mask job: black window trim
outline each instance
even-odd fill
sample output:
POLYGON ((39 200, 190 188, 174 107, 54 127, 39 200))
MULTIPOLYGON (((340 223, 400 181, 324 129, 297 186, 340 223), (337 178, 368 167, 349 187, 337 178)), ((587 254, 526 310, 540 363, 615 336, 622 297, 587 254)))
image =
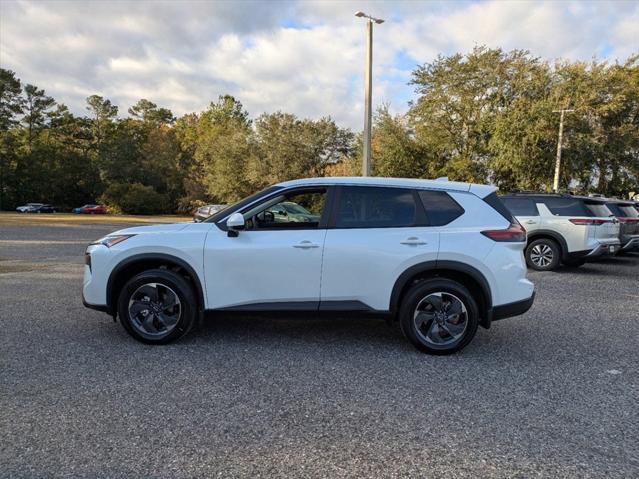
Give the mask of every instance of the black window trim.
POLYGON ((257 193, 255 197, 250 202, 246 203, 244 202, 248 199, 252 197, 250 196, 241 200, 234 205, 232 205, 212 215, 204 220, 203 223, 213 223, 220 229, 227 232, 226 222, 230 216, 236 212, 241 211, 248 207, 252 206, 265 199, 282 192, 286 189, 277 185, 273 185, 257 193), (217 220, 213 220, 217 215, 224 213, 224 216, 217 220))
MULTIPOLYGON (((436 228, 443 227, 448 225, 434 226, 428 225, 428 217, 423 204, 419 195, 419 191, 433 191, 447 194, 463 211, 462 216, 465 212, 464 208, 449 194, 455 192, 466 193, 465 191, 451 190, 443 188, 417 187, 401 185, 366 184, 356 183, 333 183, 317 181, 317 183, 289 186, 274 185, 263 190, 263 194, 247 204, 242 205, 238 208, 234 207, 229 208, 224 217, 214 223, 221 231, 227 231, 226 222, 231 215, 236 212, 243 213, 260 203, 278 195, 300 190, 314 190, 324 187, 327 191, 327 197, 323 212, 318 227, 305 229, 301 228, 290 229, 284 228, 259 229, 263 231, 284 231, 332 229, 375 229, 370 227, 342 228, 335 227, 337 212, 337 201, 343 188, 358 187, 411 190, 416 203, 416 215, 423 221, 411 226, 396 226, 376 227, 377 229, 423 227, 436 228)), ((259 230, 246 230, 250 232, 259 230)))
POLYGON ((227 231, 226 222, 229 215, 238 212, 243 214, 259 205, 261 203, 268 202, 273 198, 282 195, 307 191, 311 192, 319 190, 326 190, 326 199, 320 220, 317 227, 310 227, 306 228, 302 227, 289 228, 283 227, 261 228, 249 229, 245 230, 246 233, 257 231, 307 231, 327 229, 328 217, 332 208, 333 186, 326 184, 317 184, 313 185, 304 185, 288 187, 283 187, 274 191, 264 195, 234 211, 216 224, 222 231, 227 231))
MULTIPOLYGON (((501 196, 507 198, 516 198, 518 199, 529 198, 534 201, 538 211, 539 212, 538 204, 543 204, 551 214, 553 217, 568 217, 572 216, 583 217, 593 217, 593 214, 587 207, 585 202, 591 198, 584 198, 579 196, 556 194, 551 194, 545 195, 541 194, 537 195, 532 194, 530 195, 515 195, 507 194, 501 196), (575 201, 580 203, 584 209, 585 215, 575 213, 571 213, 563 215, 556 214, 547 203, 547 200, 556 200, 575 201)), ((523 217, 527 215, 519 215, 523 217)), ((592 200, 596 200, 594 197, 592 200)))

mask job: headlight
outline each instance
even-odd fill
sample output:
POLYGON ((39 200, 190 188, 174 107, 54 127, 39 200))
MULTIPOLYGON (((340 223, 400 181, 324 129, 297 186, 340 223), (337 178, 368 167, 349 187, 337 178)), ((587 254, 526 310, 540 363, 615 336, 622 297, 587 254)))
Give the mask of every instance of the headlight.
POLYGON ((90 244, 96 245, 100 244, 108 247, 109 248, 117 244, 122 242, 131 237, 136 235, 128 234, 130 235, 108 235, 104 237, 97 240, 90 244))

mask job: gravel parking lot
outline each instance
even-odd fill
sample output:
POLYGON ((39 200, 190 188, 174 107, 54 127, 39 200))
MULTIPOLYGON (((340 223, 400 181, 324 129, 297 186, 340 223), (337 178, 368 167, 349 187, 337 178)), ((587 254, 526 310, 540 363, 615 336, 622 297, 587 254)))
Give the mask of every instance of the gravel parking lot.
POLYGON ((168 346, 155 347, 138 344, 107 316, 81 306, 82 251, 88 242, 120 226, 105 224, 4 223, 0 220, 0 477, 151 477, 155 478, 234 477, 639 477, 639 255, 612 259, 554 273, 529 273, 537 288, 537 301, 525 316, 495 323, 490 331, 480 329, 474 341, 462 353, 444 358, 417 353, 398 331, 375 319, 293 319, 235 318, 211 320, 184 340, 168 346))

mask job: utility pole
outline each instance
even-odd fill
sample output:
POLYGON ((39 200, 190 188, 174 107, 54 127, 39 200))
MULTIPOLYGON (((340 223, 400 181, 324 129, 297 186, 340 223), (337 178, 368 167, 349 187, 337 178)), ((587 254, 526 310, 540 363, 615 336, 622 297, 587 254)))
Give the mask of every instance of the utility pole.
POLYGON ((559 192, 559 182, 561 162, 563 136, 564 114, 570 112, 574 112, 574 109, 562 109, 560 110, 553 110, 553 113, 560 113, 560 121, 558 141, 557 149, 555 170, 553 186, 553 190, 555 193, 559 192))
POLYGON ((373 22, 380 24, 385 21, 381 19, 375 18, 360 11, 357 11, 354 16, 367 18, 367 37, 366 42, 367 46, 366 57, 365 82, 365 114, 364 127, 363 150, 363 159, 362 172, 363 176, 370 176, 371 170, 371 149, 372 127, 372 52, 373 22))

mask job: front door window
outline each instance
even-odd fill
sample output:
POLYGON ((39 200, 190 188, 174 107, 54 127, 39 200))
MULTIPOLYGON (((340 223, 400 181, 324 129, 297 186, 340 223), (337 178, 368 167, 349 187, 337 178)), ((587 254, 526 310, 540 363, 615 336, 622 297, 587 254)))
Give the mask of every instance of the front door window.
POLYGON ((247 229, 263 230, 268 229, 318 229, 326 201, 326 189, 318 190, 306 190, 279 195, 256 207, 244 214, 246 219, 247 229))

